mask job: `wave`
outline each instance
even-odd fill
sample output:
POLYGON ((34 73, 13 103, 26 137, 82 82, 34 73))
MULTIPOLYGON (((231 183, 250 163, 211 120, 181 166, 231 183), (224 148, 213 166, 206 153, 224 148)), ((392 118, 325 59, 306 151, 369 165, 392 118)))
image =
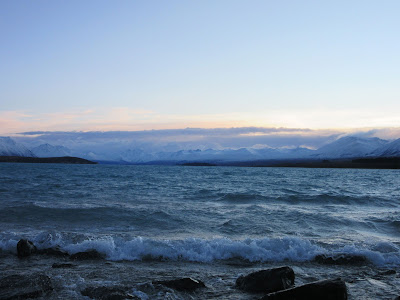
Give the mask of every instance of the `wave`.
POLYGON ((163 211, 156 207, 151 209, 143 208, 133 208, 126 206, 98 206, 90 204, 81 205, 81 208, 74 204, 53 205, 27 203, 29 204, 18 206, 11 206, 0 209, 0 220, 7 223, 23 223, 30 224, 39 223, 43 225, 64 224, 83 224, 91 226, 99 226, 130 225, 145 229, 149 227, 164 228, 174 228, 185 223, 184 220, 172 212, 163 211))
POLYGON ((202 191, 202 198, 207 196, 207 200, 232 204, 270 203, 275 203, 300 204, 307 203, 305 204, 324 205, 330 204, 335 205, 354 205, 377 206, 383 206, 381 205, 396 207, 398 205, 393 198, 387 198, 368 195, 356 195, 358 194, 347 195, 340 193, 317 193, 315 194, 298 191, 290 189, 283 189, 279 191, 273 191, 269 194, 253 192, 247 192, 223 193, 225 194, 208 192, 202 191))
MULTIPOLYGON (((105 254, 108 260, 116 261, 155 260, 161 261, 166 260, 175 260, 208 263, 218 260, 226 260, 237 258, 253 262, 281 262, 285 261, 300 262, 312 261, 316 255, 323 254, 332 255, 340 253, 365 256, 369 261, 378 266, 400 266, 400 247, 390 242, 378 242, 368 245, 339 245, 326 247, 314 241, 295 237, 269 238, 235 240, 224 238, 203 239, 195 237, 175 240, 169 239, 156 239, 137 237, 126 239, 116 236, 87 236, 80 234, 42 233, 35 237, 30 238, 39 249, 58 246, 63 250, 71 254, 91 249, 95 249, 101 253, 105 254)), ((0 250, 15 253, 17 241, 22 238, 14 234, 2 234, 0 241, 0 250)))
POLYGON ((297 204, 304 203, 325 205, 329 204, 338 205, 356 205, 377 206, 381 206, 383 205, 396 207, 396 203, 394 203, 393 199, 386 199, 372 196, 358 195, 348 195, 329 193, 323 193, 314 195, 306 194, 286 195, 278 196, 275 200, 286 202, 292 204, 297 204))
POLYGON ((216 210, 209 207, 200 205, 196 207, 180 205, 179 207, 173 206, 150 206, 110 203, 101 206, 88 202, 79 207, 78 203, 53 203, 39 202, 8 206, 0 209, 0 224, 4 224, 2 229, 13 230, 24 227, 37 228, 43 230, 62 230, 67 227, 76 232, 83 230, 88 233, 93 232, 97 234, 101 232, 108 233, 122 232, 141 235, 145 233, 158 236, 163 231, 169 234, 174 233, 205 236, 218 235, 240 238, 251 235, 255 237, 261 237, 271 233, 285 235, 291 235, 321 237, 328 235, 332 232, 345 232, 350 233, 356 230, 386 235, 391 238, 397 238, 400 227, 399 216, 398 212, 383 212, 377 213, 366 210, 358 212, 356 216, 352 214, 342 214, 342 209, 329 208, 329 210, 283 205, 269 206, 262 203, 254 204, 245 202, 249 199, 246 197, 237 199, 237 203, 246 203, 245 207, 240 207, 216 210))
POLYGON ((216 200, 216 201, 221 202, 223 202, 235 204, 244 204, 251 203, 255 201, 259 201, 261 200, 268 201, 270 198, 262 196, 258 194, 248 193, 228 193, 220 195, 219 196, 216 200))
POLYGON ((383 228, 386 230, 391 230, 397 237, 400 232, 400 212, 396 212, 378 214, 377 216, 371 216, 365 221, 373 222, 371 223, 375 224, 381 228, 383 228))

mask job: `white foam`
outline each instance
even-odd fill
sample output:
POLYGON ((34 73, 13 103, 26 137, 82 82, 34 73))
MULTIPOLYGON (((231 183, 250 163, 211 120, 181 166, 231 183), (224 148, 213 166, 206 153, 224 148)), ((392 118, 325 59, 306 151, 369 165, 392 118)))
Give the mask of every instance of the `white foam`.
POLYGON ((297 238, 267 239, 249 239, 237 241, 225 238, 212 239, 208 240, 206 239, 190 238, 182 240, 157 240, 138 237, 128 241, 117 241, 110 237, 105 238, 86 240, 80 243, 67 245, 63 249, 71 253, 74 253, 91 249, 95 249, 107 255, 107 258, 111 260, 140 260, 147 258, 181 260, 204 262, 210 262, 216 260, 223 260, 237 257, 251 261, 281 261, 285 260, 298 261, 306 261, 311 259, 324 250, 308 241, 297 238))
MULTIPOLYGON (((400 265, 400 248, 393 243, 379 241, 369 245, 330 245, 329 250, 309 240, 295 237, 271 238, 236 240, 225 238, 202 239, 198 238, 192 238, 172 240, 164 239, 165 240, 136 237, 129 240, 110 236, 86 237, 82 235, 78 237, 64 236, 58 233, 47 234, 43 233, 32 239, 38 248, 45 248, 57 246, 71 254, 94 249, 106 255, 107 259, 116 261, 127 260, 131 261, 148 259, 167 260, 179 260, 208 263, 217 260, 224 260, 234 258, 239 258, 254 262, 275 261, 273 262, 289 261, 300 262, 312 260, 317 254, 327 254, 344 253, 364 256, 373 263, 377 265, 400 265)), ((0 249, 14 252, 19 238, 9 235, 0 237, 0 249)))
POLYGON ((3 251, 11 252, 16 253, 16 248, 18 241, 18 239, 1 239, 0 242, 0 249, 3 251))
POLYGON ((149 296, 145 293, 141 291, 137 290, 133 288, 132 290, 132 294, 142 300, 148 300, 149 298, 149 296))

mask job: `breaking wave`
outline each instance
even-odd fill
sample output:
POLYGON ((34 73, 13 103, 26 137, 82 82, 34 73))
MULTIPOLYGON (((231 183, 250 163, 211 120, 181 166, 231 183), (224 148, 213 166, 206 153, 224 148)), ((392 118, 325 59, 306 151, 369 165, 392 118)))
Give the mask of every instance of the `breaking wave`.
MULTIPOLYGON (((313 260, 316 255, 323 254, 331 255, 338 253, 364 256, 372 263, 379 266, 400 266, 400 246, 389 242, 379 242, 367 245, 331 245, 327 247, 314 241, 295 237, 269 238, 234 240, 227 238, 215 238, 211 239, 189 238, 176 240, 136 237, 128 239, 120 237, 104 236, 91 237, 82 235, 65 235, 58 233, 42 233, 31 239, 38 248, 46 248, 58 246, 63 250, 71 254, 92 249, 105 254, 108 260, 118 261, 153 260, 176 260, 208 263, 218 260, 226 260, 237 258, 252 262, 281 262, 285 261, 304 262, 313 260)), ((21 237, 14 234, 3 234, 0 240, 0 250, 8 252, 16 253, 16 244, 21 237)))

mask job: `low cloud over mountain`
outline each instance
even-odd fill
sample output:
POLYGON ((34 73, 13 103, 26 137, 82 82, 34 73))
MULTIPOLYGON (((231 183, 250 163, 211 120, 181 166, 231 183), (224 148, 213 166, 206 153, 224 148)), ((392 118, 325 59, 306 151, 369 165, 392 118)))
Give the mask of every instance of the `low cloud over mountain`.
POLYGON ((166 162, 193 161, 193 162, 212 161, 226 162, 233 161, 269 160, 290 159, 315 159, 338 158, 392 156, 400 156, 400 140, 386 140, 375 137, 370 137, 368 133, 360 133, 356 135, 344 135, 339 132, 303 129, 281 128, 263 128, 250 127, 246 128, 226 128, 208 129, 194 128, 171 130, 130 131, 106 132, 26 132, 12 138, 4 137, 0 139, 0 155, 11 155, 44 157, 75 156, 98 161, 111 161, 125 163, 145 163, 157 161, 166 162))

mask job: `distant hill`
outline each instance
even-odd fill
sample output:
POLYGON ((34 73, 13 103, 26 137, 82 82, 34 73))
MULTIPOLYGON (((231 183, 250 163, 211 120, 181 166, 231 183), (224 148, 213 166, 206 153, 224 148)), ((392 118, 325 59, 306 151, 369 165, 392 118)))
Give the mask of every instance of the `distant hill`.
POLYGON ((43 158, 33 157, 11 156, 0 156, 0 162, 17 163, 51 163, 72 164, 96 164, 98 163, 94 162, 84 159, 75 157, 59 157, 43 158))
POLYGON ((382 157, 377 158, 372 158, 350 159, 344 159, 322 160, 313 160, 294 162, 292 161, 284 162, 274 165, 276 167, 285 167, 308 168, 344 168, 367 169, 400 169, 400 157, 388 157, 390 158, 382 157))

